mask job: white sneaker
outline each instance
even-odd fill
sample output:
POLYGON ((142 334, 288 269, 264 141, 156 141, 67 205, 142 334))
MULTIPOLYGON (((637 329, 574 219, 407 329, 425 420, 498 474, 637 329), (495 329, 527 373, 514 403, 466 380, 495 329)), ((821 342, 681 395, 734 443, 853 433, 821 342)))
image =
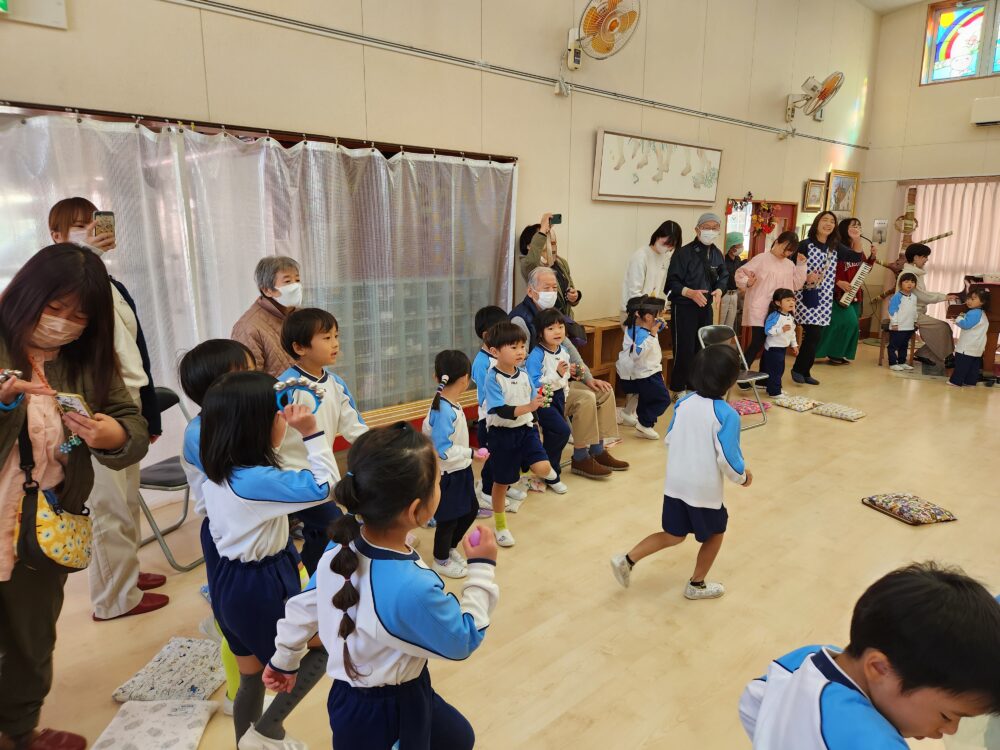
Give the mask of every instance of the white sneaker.
POLYGON ((449 559, 462 566, 467 568, 468 562, 464 556, 459 552, 457 548, 452 548, 449 553, 449 559))
POLYGON ((499 546, 504 547, 513 547, 515 544, 515 539, 509 528, 501 531, 496 534, 496 541, 499 546))
POLYGON ((303 742, 293 738, 286 734, 284 740, 277 740, 266 737, 257 732, 252 725, 238 742, 238 750, 308 750, 308 746, 303 742))
POLYGON ((624 424, 630 426, 635 426, 637 423, 637 418, 635 414, 631 414, 627 412, 621 407, 616 407, 616 422, 620 425, 624 424))
POLYGON ((635 429, 638 435, 644 438, 652 440, 658 440, 660 437, 658 433, 653 429, 636 423, 635 429))
POLYGON ((507 490, 506 497, 511 500, 519 500, 523 501, 527 496, 526 492, 516 485, 510 485, 507 490))
POLYGON ((715 582, 705 582, 704 588, 692 586, 689 580, 685 588, 684 594, 685 598, 692 600, 719 598, 726 592, 722 584, 715 582))
POLYGON ((914 370, 915 368, 909 364, 903 363, 900 366, 903 370, 910 371, 914 370))
POLYGON ((467 576, 467 569, 462 565, 458 563, 453 559, 449 558, 445 563, 439 563, 436 559, 432 563, 432 569, 437 573, 442 576, 454 579, 459 579, 467 576))
MULTIPOLYGON (((489 517, 493 511, 491 496, 483 493, 481 487, 481 483, 477 482, 476 491, 477 500, 481 511, 489 511, 484 515, 480 514, 480 517, 489 517)), ((508 510, 510 493, 509 489, 507 494, 508 500, 505 506, 505 510, 508 510)))
MULTIPOLYGON (((233 700, 224 694, 222 710, 225 715, 229 716, 233 716, 233 700)), ((266 694, 264 700, 263 709, 265 712, 275 698, 276 694, 266 694)))
POLYGON ((562 495, 567 493, 569 488, 563 481, 558 481, 554 483, 547 483, 547 487, 551 490, 558 494, 562 495))
POLYGON ((891 365, 890 364, 889 369, 893 371, 902 371, 906 369, 901 365, 897 364, 898 365, 891 365))
POLYGON ((610 561, 613 574, 617 582, 624 588, 628 588, 630 584, 631 567, 629 565, 625 554, 613 556, 610 561))

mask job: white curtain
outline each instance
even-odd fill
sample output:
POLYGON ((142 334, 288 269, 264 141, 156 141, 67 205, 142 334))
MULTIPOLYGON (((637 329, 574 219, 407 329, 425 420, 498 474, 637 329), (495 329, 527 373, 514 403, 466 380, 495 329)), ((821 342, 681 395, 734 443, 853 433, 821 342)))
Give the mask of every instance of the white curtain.
POLYGON ((433 393, 433 358, 440 349, 455 348, 474 354, 478 347, 471 316, 483 304, 511 304, 516 165, 450 157, 397 154, 388 159, 372 149, 351 150, 324 143, 304 142, 287 149, 272 139, 243 139, 227 135, 208 136, 175 128, 159 133, 127 123, 107 123, 55 115, 0 122, 0 286, 4 287, 25 259, 50 242, 46 213, 57 200, 77 194, 116 214, 117 249, 105 257, 110 272, 128 286, 139 307, 158 383, 177 388, 176 363, 182 353, 207 337, 228 337, 234 323, 257 296, 252 270, 261 256, 285 254, 301 261, 305 304, 329 309, 340 323, 342 348, 337 367, 364 410, 424 398, 433 393))
MULTIPOLYGON (((916 185, 916 201, 915 214, 920 226, 912 234, 916 241, 950 231, 955 232, 952 236, 931 242, 932 254, 927 268, 926 283, 929 290, 944 292, 962 291, 964 275, 1000 272, 1000 178, 921 184, 916 185)), ((945 308, 941 306, 933 314, 943 318, 945 308)))

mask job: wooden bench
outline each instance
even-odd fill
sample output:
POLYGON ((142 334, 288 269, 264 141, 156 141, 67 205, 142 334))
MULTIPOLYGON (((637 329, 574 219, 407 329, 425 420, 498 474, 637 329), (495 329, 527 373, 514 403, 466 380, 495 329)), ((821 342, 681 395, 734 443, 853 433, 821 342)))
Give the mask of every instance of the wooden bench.
MULTIPOLYGON (((411 402, 365 411, 361 415, 369 427, 380 427, 390 425, 400 421, 410 422, 416 429, 420 429, 429 409, 433 399, 429 398, 423 400, 411 402)), ((474 387, 464 393, 459 399, 459 404, 468 418, 474 420, 478 419, 478 404, 476 391, 474 387)), ((342 437, 338 435, 333 447, 335 452, 345 450, 350 446, 342 437)), ((474 440, 475 435, 469 435, 474 440)))

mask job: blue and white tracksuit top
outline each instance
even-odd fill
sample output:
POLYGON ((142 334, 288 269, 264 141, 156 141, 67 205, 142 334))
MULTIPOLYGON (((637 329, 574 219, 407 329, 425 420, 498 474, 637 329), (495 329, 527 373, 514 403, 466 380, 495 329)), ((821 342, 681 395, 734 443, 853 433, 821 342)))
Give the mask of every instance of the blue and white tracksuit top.
POLYGON ((526 371, 518 366, 514 375, 508 375, 491 365, 485 379, 486 399, 485 397, 486 421, 488 428, 498 427, 513 428, 529 425, 533 422, 534 415, 531 411, 516 417, 500 415, 512 411, 514 407, 530 404, 535 396, 535 389, 526 371))
POLYGON ((461 471, 471 467, 473 452, 469 444, 468 424, 462 408, 441 396, 439 409, 430 408, 422 426, 422 432, 431 439, 438 458, 439 471, 443 474, 461 471))
POLYGON ((918 315, 917 306, 917 295, 913 292, 907 295, 897 291, 891 298, 888 308, 890 319, 890 329, 894 328, 899 331, 914 331, 918 315))
POLYGON ((662 371, 662 353, 657 334, 651 332, 644 328, 636 326, 627 328, 623 338, 623 348, 619 355, 616 365, 616 370, 620 378, 627 380, 637 380, 646 378, 662 371))
POLYGON ((877 710, 868 697, 835 663, 834 658, 838 652, 830 647, 806 646, 772 662, 766 675, 749 683, 741 697, 739 705, 740 718, 755 750, 905 750, 909 747, 897 729, 877 710))
POLYGON ((959 338, 955 348, 955 352, 974 357, 981 357, 986 347, 986 340, 989 324, 988 319, 981 308, 976 308, 959 315, 955 322, 960 330, 959 338))
MULTIPOLYGON (((353 443, 369 429, 365 423, 344 380, 334 373, 325 371, 321 377, 317 378, 294 366, 280 374, 279 380, 304 377, 318 385, 326 392, 315 414, 318 430, 325 433, 328 444, 332 445, 338 433, 349 443, 353 443)), ((302 437, 297 431, 289 429, 278 451, 283 468, 300 470, 310 468, 310 463, 302 437)), ((311 394, 297 390, 292 397, 293 403, 305 405, 311 408, 315 405, 311 394)), ((335 465, 335 472, 332 478, 335 484, 341 478, 335 465)))
POLYGON ((289 531, 288 514, 327 502, 336 472, 336 463, 325 433, 319 432, 304 439, 310 470, 288 470, 267 466, 242 467, 234 470, 229 480, 221 483, 206 481, 203 485, 204 498, 212 536, 219 555, 234 561, 253 562, 272 556, 287 548, 289 531))
POLYGON ((479 421, 486 420, 485 398, 486 400, 486 377, 489 370, 494 365, 496 361, 485 348, 481 348, 473 360, 471 367, 471 379, 475 383, 477 390, 477 398, 479 406, 479 421))
POLYGON ((796 324, 793 315, 772 310, 765 319, 764 328, 766 336, 764 349, 795 347, 797 346, 795 331, 796 324), (792 326, 787 332, 783 330, 786 325, 792 326))
POLYGON ((527 358, 525 367, 534 388, 546 385, 551 385, 553 392, 563 390, 564 396, 568 397, 569 391, 570 373, 569 369, 570 361, 570 354, 562 343, 556 351, 551 351, 543 344, 539 344, 532 349, 527 358), (558 367, 561 362, 565 362, 567 366, 566 375, 559 375, 558 367))
POLYGON ((745 465, 740 446, 740 416, 725 400, 705 398, 697 393, 690 393, 676 403, 665 440, 669 447, 664 494, 680 500, 693 507, 720 509, 723 504, 723 477, 739 485, 746 481, 745 465))
POLYGON ((359 563, 350 580, 361 596, 358 605, 347 610, 357 628, 345 639, 352 659, 362 676, 354 680, 345 671, 342 656, 345 640, 338 636, 343 612, 332 605, 332 598, 342 587, 346 579, 330 570, 331 562, 341 547, 330 543, 305 591, 287 600, 285 617, 278 622, 274 653, 269 665, 287 674, 296 671, 307 650, 307 643, 317 632, 329 655, 327 675, 359 688, 401 684, 419 677, 430 657, 464 661, 482 642, 500 591, 494 580, 495 565, 489 561, 471 558, 460 599, 445 591, 442 579, 425 565, 416 552, 404 553, 372 545, 361 535, 350 546, 357 552, 359 563))
POLYGON ((181 462, 181 466, 185 473, 193 503, 194 512, 199 516, 206 516, 203 488, 203 485, 207 482, 200 456, 201 415, 197 415, 185 428, 181 462))

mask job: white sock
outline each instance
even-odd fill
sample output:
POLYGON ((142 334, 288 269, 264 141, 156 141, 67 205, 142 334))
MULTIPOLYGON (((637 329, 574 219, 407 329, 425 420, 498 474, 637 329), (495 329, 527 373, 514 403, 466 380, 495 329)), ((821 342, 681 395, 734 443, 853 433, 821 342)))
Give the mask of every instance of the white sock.
POLYGON ((550 469, 550 473, 543 478, 548 481, 552 481, 558 479, 558 475, 555 469, 550 469))

